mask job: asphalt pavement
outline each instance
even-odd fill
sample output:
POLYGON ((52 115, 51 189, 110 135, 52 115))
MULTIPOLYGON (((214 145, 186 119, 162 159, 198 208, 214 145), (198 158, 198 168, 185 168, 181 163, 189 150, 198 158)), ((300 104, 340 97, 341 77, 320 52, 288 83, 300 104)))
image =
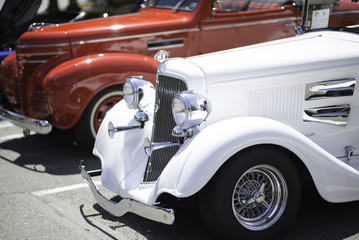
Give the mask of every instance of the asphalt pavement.
MULTIPOLYGON (((106 213, 95 201, 89 189, 80 176, 79 162, 85 159, 88 170, 100 168, 100 161, 88 151, 79 147, 71 131, 55 131, 48 135, 33 134, 24 138, 21 129, 5 121, 0 121, 0 240, 25 239, 98 239, 115 239, 184 240, 215 240, 203 222, 196 206, 188 203, 176 208, 176 220, 174 225, 169 226, 144 219, 131 213, 119 218, 106 213)), ((296 220, 286 233, 282 236, 281 240, 318 239, 359 239, 359 201, 355 202, 335 204, 326 202, 320 198, 316 192, 308 188, 296 220)), ((99 177, 93 178, 100 189, 109 197, 114 196, 101 186, 99 177)))

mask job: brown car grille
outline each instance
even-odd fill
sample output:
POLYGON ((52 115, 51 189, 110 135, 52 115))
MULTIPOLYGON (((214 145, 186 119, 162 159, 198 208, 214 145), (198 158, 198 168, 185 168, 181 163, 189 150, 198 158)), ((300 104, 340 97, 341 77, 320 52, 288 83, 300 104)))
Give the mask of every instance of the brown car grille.
MULTIPOLYGON (((152 142, 164 142, 177 141, 176 137, 172 137, 172 129, 177 125, 173 119, 172 114, 172 107, 171 107, 173 96, 178 92, 188 90, 185 82, 179 79, 165 76, 159 75, 157 80, 156 89, 156 96, 157 94, 156 102, 158 109, 154 117, 154 123, 152 135, 152 142)), ((156 181, 165 167, 169 161, 180 148, 176 146, 161 149, 154 151, 148 161, 147 169, 144 178, 144 182, 156 181)))
MULTIPOLYGON (((44 101, 44 92, 42 88, 42 81, 47 71, 42 65, 47 63, 51 59, 58 59, 54 61, 57 61, 63 56, 68 54, 68 51, 63 49, 47 48, 45 52, 41 52, 45 49, 41 47, 33 47, 29 46, 23 47, 19 46, 17 49, 16 57, 18 69, 17 96, 20 101, 22 111, 25 115, 29 115, 30 110, 26 104, 31 103, 32 110, 30 115, 34 115, 34 113, 38 116, 40 115, 47 116, 47 110, 44 101), (38 79, 36 82, 32 81, 34 77, 38 79), (39 71, 41 68, 41 72, 39 71)), ((62 48, 69 47, 67 46, 62 48)))

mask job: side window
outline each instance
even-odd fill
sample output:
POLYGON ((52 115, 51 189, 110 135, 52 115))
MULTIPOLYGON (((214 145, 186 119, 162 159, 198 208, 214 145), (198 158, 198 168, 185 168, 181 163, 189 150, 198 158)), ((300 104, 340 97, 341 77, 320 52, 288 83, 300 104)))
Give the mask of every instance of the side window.
POLYGON ((231 12, 245 11, 260 10, 265 9, 278 8, 286 4, 290 4, 292 2, 289 0, 214 0, 213 4, 213 8, 214 12, 222 13, 231 12))
POLYGON ((213 6, 213 10, 216 12, 220 12, 222 13, 227 12, 246 11, 250 1, 251 0, 215 0, 213 6))
POLYGON ((248 11, 253 10, 269 9, 274 8, 278 8, 286 4, 288 4, 291 2, 287 0, 251 0, 249 4, 247 9, 248 11))

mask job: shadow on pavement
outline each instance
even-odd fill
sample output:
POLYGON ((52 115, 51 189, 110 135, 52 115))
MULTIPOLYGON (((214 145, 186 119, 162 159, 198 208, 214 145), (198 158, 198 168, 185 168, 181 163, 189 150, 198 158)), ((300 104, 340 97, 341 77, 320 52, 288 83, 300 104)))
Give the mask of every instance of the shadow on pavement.
POLYGON ((282 240, 291 240, 314 239, 318 240, 339 239, 359 240, 359 218, 356 216, 359 211, 359 201, 344 203, 330 203, 324 200, 313 187, 309 187, 304 190, 303 194, 304 194, 299 212, 293 224, 283 236, 282 240))
MULTIPOLYGON (((346 203, 330 203, 321 198, 315 189, 309 187, 305 189, 303 199, 296 219, 286 232, 277 239, 283 240, 295 240, 312 239, 319 240, 338 239, 359 240, 359 220, 356 215, 359 211, 359 201, 346 203)), ((174 205, 176 219, 174 225, 167 225, 151 221, 130 213, 128 213, 121 217, 115 217, 103 210, 97 203, 92 206, 99 214, 104 219, 108 222, 108 226, 115 231, 126 226, 134 230, 150 240, 162 240, 166 239, 179 240, 187 239, 188 240, 214 240, 216 239, 211 232, 206 226, 201 217, 198 206, 195 202, 189 201, 184 204, 174 205)), ((101 231, 105 231, 91 221, 91 215, 87 216, 82 211, 82 215, 87 222, 101 231)), ((116 236, 111 235, 112 239, 116 239, 116 236)))
POLYGON ((68 131, 52 130, 54 131, 47 135, 33 135, 0 143, 0 158, 29 170, 41 173, 41 172, 56 175, 80 174, 79 166, 80 160, 85 160, 88 170, 97 169, 101 167, 100 162, 92 153, 92 149, 85 149, 77 145, 73 131, 68 131))
MULTIPOLYGON (((216 240, 213 236, 202 220, 200 213, 198 209, 198 205, 191 201, 182 202, 174 205, 175 215, 176 219, 174 225, 168 225, 152 221, 141 217, 131 213, 127 213, 121 217, 117 217, 113 216, 107 212, 97 204, 92 207, 97 211, 98 211, 102 218, 108 222, 109 222, 109 228, 115 231, 127 226, 145 237, 145 239, 154 240, 162 240, 166 239, 177 240, 216 240)), ((116 236, 110 234, 103 229, 93 221, 90 220, 93 215, 86 215, 80 207, 81 213, 86 222, 99 230, 112 239, 117 239, 116 236)))

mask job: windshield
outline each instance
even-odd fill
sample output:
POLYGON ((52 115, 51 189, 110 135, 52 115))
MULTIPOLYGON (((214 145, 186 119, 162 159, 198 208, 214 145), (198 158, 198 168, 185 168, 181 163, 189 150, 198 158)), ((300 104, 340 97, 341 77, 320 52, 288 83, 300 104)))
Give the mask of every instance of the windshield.
POLYGON ((146 6, 152 8, 171 9, 175 11, 179 10, 184 11, 192 11, 196 9, 200 1, 201 0, 148 0, 146 6))
POLYGON ((359 5, 358 0, 304 0, 302 4, 303 4, 303 9, 302 22, 300 27, 299 32, 312 31, 316 30, 327 29, 340 30, 357 31, 359 26, 359 5))

